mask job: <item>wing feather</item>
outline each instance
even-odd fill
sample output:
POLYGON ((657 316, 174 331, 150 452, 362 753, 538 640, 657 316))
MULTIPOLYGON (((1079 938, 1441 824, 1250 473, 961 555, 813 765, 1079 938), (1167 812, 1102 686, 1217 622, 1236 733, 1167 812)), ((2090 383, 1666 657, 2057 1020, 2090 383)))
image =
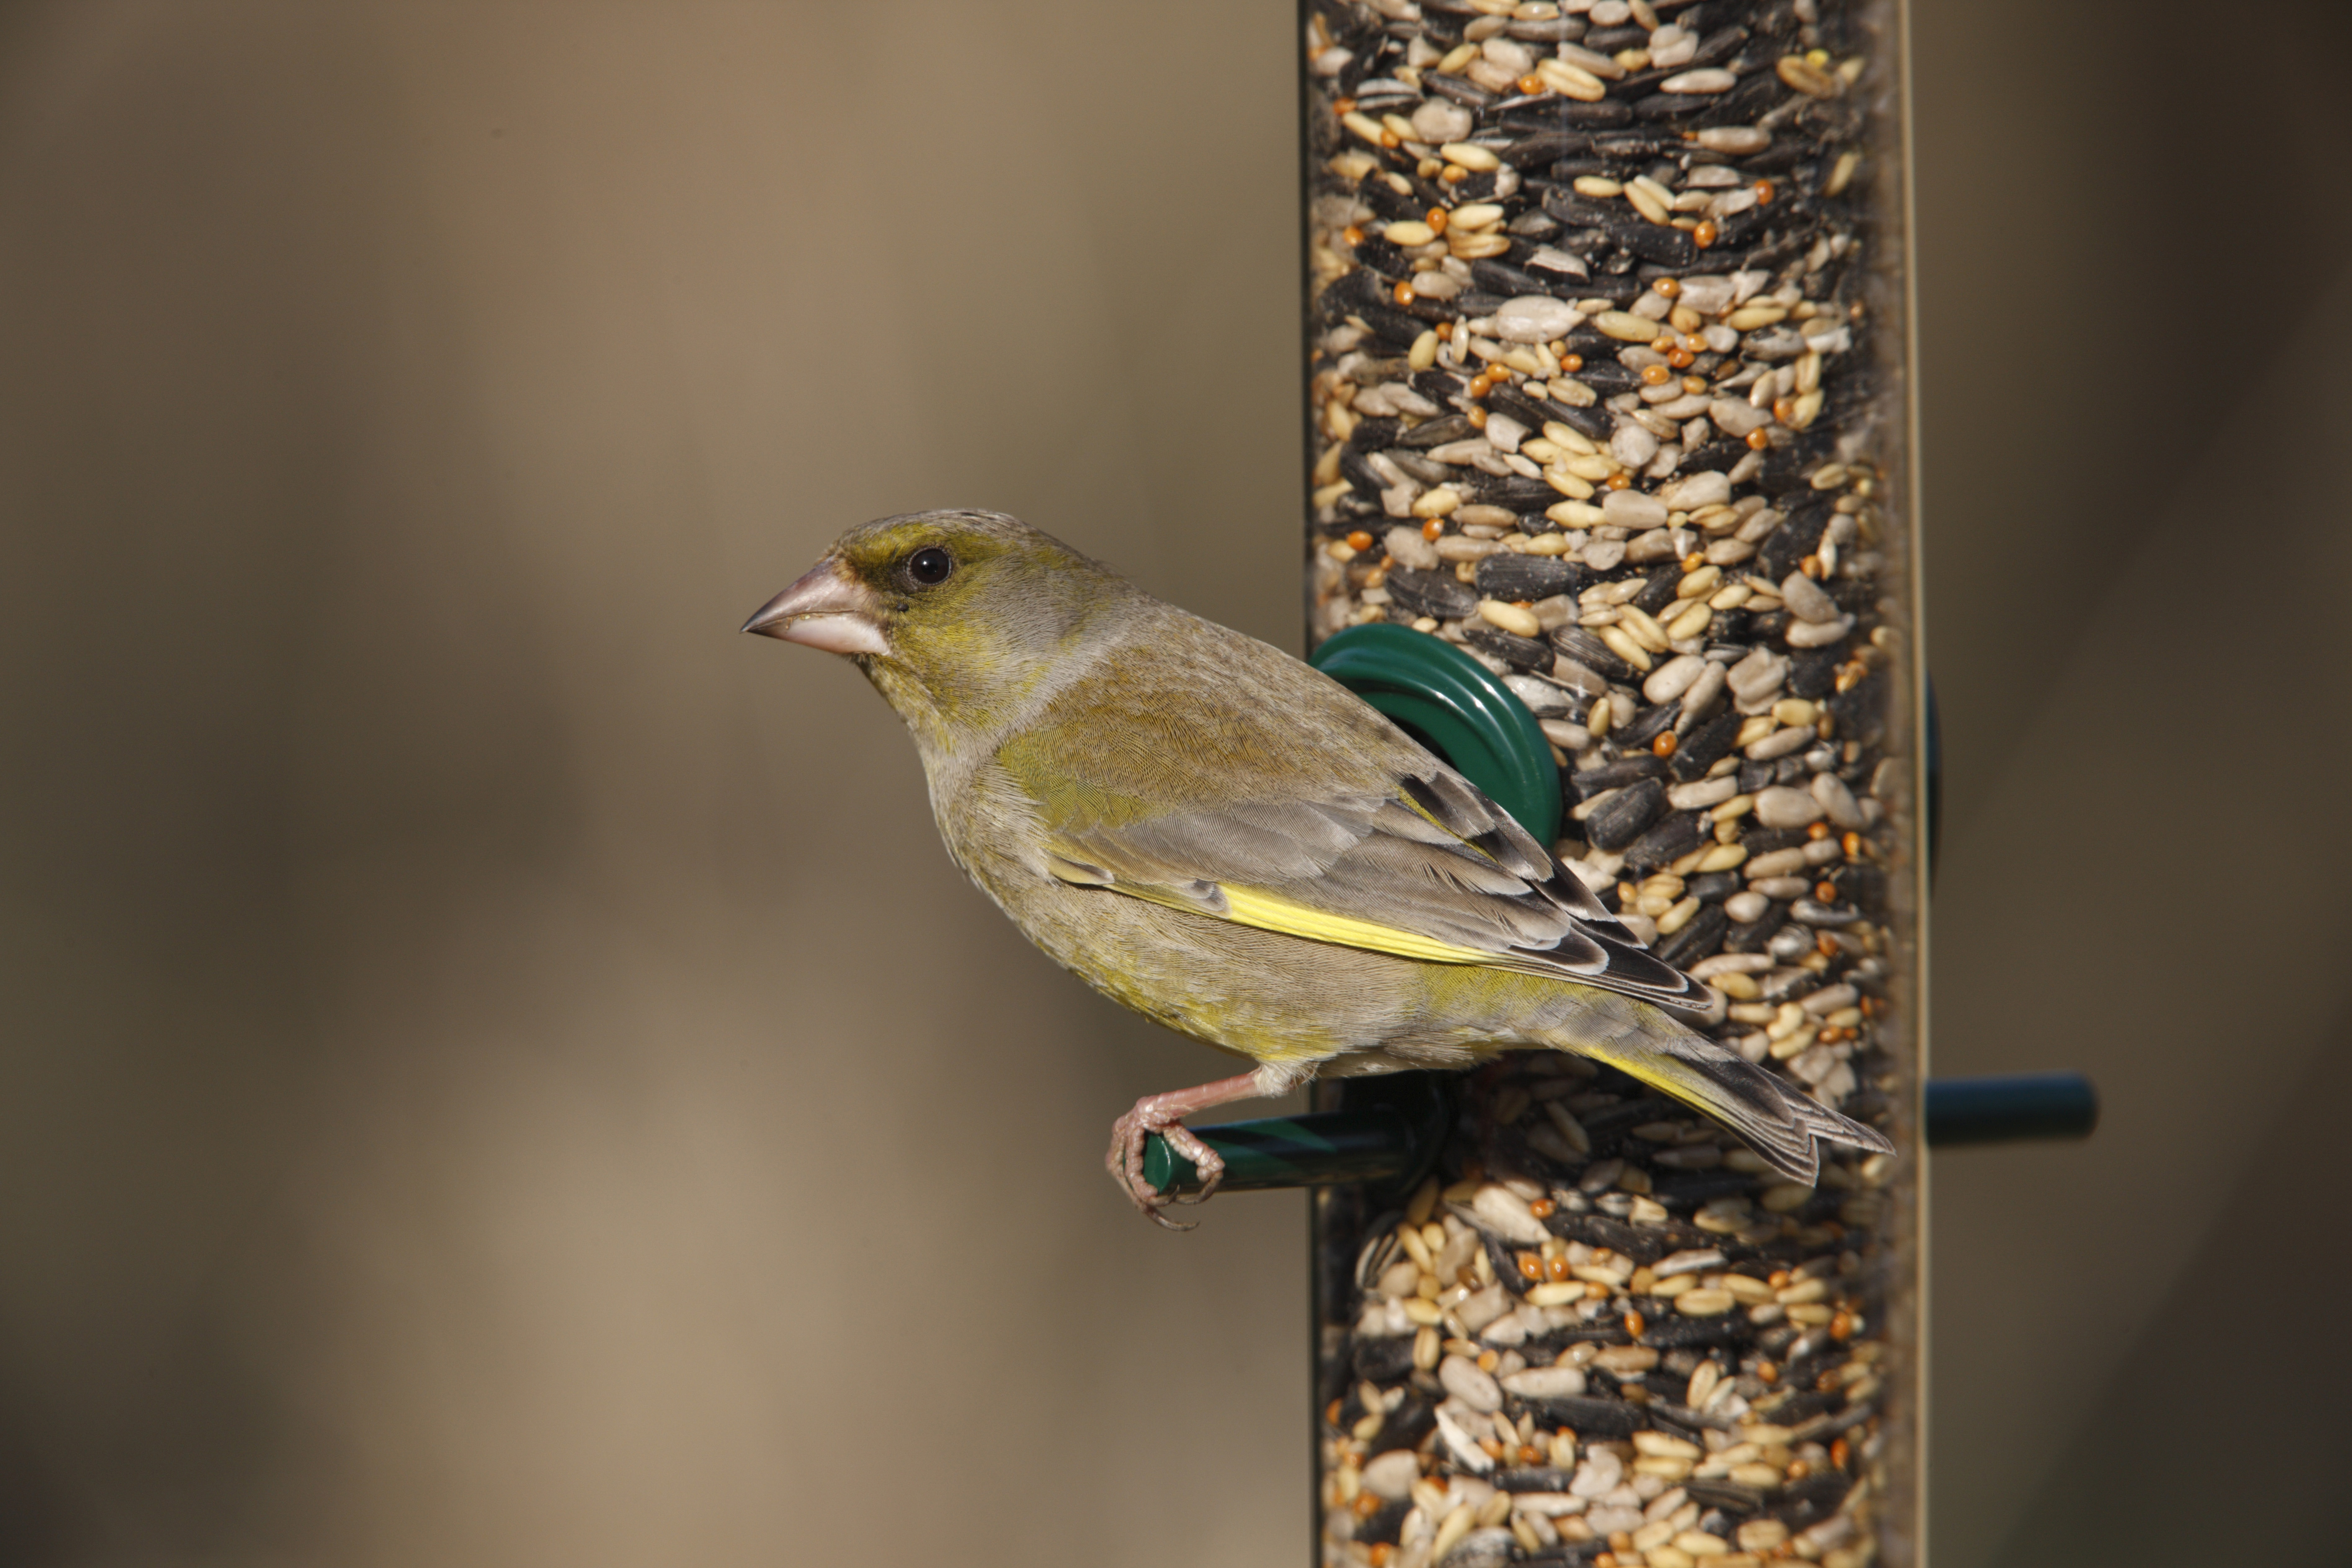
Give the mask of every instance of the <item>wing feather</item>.
POLYGON ((1581 983, 1670 1005, 1698 1005, 1707 999, 1704 989, 1654 955, 1567 869, 1475 786, 1399 733, 1387 790, 1348 788, 1318 797, 1252 800, 1160 813, 1087 813, 1086 821, 1057 820, 1045 798, 1050 870, 1058 878, 1291 934, 1424 960, 1484 965, 1581 983))
POLYGON ((1702 1005, 1709 994, 1654 954, 1508 814, 1385 718, 1325 676, 1237 633, 1171 611, 1163 626, 1103 654, 1088 678, 1067 687, 994 756, 1035 804, 1048 843, 1047 868, 1062 879, 1322 941, 1441 962, 1479 964, 1579 982, 1668 1005, 1702 1005))

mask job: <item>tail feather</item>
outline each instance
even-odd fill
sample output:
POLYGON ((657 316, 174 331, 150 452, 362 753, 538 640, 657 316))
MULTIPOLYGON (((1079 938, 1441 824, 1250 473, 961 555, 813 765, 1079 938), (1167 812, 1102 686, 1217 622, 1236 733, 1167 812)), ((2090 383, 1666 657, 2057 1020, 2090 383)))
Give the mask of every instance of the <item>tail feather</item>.
POLYGON ((1819 1176, 1819 1143, 1826 1142, 1891 1153, 1894 1145, 1881 1133, 1825 1106, 1790 1083, 1700 1036, 1683 1034, 1662 1037, 1652 1032, 1648 1037, 1579 1043, 1572 1049, 1610 1065, 1727 1125, 1778 1172, 1796 1182, 1812 1185, 1819 1176))

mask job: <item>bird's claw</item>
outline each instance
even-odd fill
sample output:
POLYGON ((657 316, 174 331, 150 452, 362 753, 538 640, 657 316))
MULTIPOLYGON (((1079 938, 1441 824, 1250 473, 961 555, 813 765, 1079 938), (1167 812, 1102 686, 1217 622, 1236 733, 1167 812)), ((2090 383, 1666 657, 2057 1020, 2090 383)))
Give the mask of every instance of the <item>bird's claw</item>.
POLYGON ((1220 1186, 1225 1169, 1225 1161, 1181 1122, 1181 1112, 1154 1104, 1154 1097, 1148 1097, 1117 1120, 1106 1165, 1114 1180, 1145 1216, 1164 1228, 1180 1231, 1196 1228, 1197 1223, 1176 1222, 1162 1212, 1171 1203, 1194 1205, 1205 1202, 1220 1186), (1176 1152, 1192 1163, 1202 1180, 1200 1192, 1187 1196, 1160 1194, 1143 1174, 1143 1155, 1150 1135, 1158 1131, 1176 1152))
POLYGON ((1225 1160, 1181 1121, 1172 1121, 1160 1130, 1162 1136, 1175 1152, 1192 1163, 1202 1181, 1200 1190, 1195 1194, 1173 1195, 1171 1202, 1187 1205, 1198 1205, 1206 1203, 1221 1186, 1225 1169, 1225 1160))

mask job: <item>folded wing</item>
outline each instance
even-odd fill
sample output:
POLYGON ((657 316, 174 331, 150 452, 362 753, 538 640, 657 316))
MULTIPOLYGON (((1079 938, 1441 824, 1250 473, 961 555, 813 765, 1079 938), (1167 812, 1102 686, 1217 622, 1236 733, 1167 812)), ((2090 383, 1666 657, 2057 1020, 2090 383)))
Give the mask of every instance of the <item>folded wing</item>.
POLYGON ((1335 682, 1257 644, 1247 645, 1284 666, 1274 678, 1300 688, 1268 704, 1217 700, 1215 681, 1185 679, 1183 650, 1160 647, 1147 669, 1114 668, 998 754, 1038 806, 1055 876, 1261 928, 1428 961, 1478 964, 1581 983, 1671 1006, 1703 1006, 1707 992, 1654 955, 1496 804, 1335 682))

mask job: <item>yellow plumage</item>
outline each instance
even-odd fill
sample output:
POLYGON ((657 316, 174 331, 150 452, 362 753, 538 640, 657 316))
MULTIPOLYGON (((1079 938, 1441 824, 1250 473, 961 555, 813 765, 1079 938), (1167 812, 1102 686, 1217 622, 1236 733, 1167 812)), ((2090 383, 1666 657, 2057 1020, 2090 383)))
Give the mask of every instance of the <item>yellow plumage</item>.
MULTIPOLYGON (((1227 908, 1224 917, 1240 925, 1280 934, 1424 962, 1492 966, 1494 955, 1465 947, 1441 942, 1404 931, 1358 919, 1318 910, 1272 894, 1222 883, 1213 885, 1227 908)), ((1178 909, 1189 905, 1156 891, 1143 891, 1138 895, 1178 909)))

